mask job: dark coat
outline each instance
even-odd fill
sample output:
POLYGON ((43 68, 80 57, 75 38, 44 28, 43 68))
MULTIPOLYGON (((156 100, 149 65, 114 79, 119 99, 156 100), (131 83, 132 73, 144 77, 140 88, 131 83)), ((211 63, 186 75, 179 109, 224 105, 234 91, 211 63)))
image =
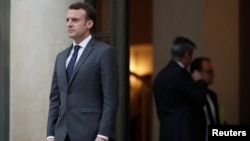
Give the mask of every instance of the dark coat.
POLYGON ((207 84, 203 80, 199 80, 196 82, 194 82, 191 76, 186 69, 183 68, 175 62, 176 61, 171 60, 168 65, 159 72, 154 81, 153 88, 157 110, 158 115, 160 123, 160 137, 159 141, 201 141, 205 140, 206 124, 205 116, 203 111, 203 107, 206 102, 206 92, 207 84))

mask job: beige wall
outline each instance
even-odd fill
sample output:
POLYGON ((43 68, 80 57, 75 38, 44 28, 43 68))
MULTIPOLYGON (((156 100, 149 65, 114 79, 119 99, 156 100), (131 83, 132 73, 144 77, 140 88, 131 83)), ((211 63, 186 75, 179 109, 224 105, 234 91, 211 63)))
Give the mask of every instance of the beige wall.
MULTIPOLYGON (((202 26, 201 22, 202 8, 201 6, 202 4, 200 0, 191 0, 187 1, 179 0, 154 0, 153 3, 154 7, 153 8, 153 37, 154 59, 154 75, 167 64, 170 58, 170 46, 174 38, 179 35, 187 37, 194 41, 198 47, 196 54, 200 53, 202 49, 201 47, 202 32, 201 30, 202 26)), ((152 141, 158 140, 159 130, 159 125, 158 118, 156 114, 155 108, 154 106, 153 111, 154 115, 153 116, 152 126, 153 130, 152 137, 152 141)))
POLYGON ((74 1, 48 0, 42 0, 38 1, 30 0, 11 0, 11 19, 10 58, 10 134, 10 141, 33 141, 31 140, 40 141, 45 140, 46 133, 46 127, 48 107, 49 98, 50 84, 54 61, 57 53, 61 50, 67 47, 70 43, 66 33, 66 27, 65 16, 68 5, 74 1))
POLYGON ((217 91, 219 100, 223 107, 226 119, 228 123, 235 124, 239 123, 239 48, 240 50, 239 43, 239 2, 234 0, 204 0, 203 3, 202 34, 202 55, 208 56, 212 59, 215 71, 215 82, 212 88, 217 91))
POLYGON ((196 43, 198 47, 198 51, 195 53, 200 52, 202 30, 201 32, 202 27, 201 23, 202 5, 200 0, 191 0, 187 1, 179 0, 154 0, 153 3, 153 45, 155 53, 154 60, 154 71, 157 72, 169 61, 170 57, 170 45, 172 41, 175 37, 180 35, 188 37, 196 43), (156 61, 160 59, 162 61, 156 61))
MULTIPOLYGON (((239 121, 239 85, 238 87, 239 81, 239 18, 238 1, 232 0, 205 0, 201 1, 197 0, 184 1, 180 0, 153 0, 153 37, 154 59, 154 77, 158 71, 166 65, 170 58, 169 48, 172 41, 175 36, 180 35, 186 36, 195 42, 198 47, 195 56, 199 56, 203 55, 211 58, 213 62, 216 73, 216 77, 214 85, 211 87, 218 93, 219 101, 223 106, 226 119, 229 124, 237 124, 239 121)), ((156 113, 154 108, 154 114, 152 128, 153 126, 153 132, 152 141, 158 140, 159 129, 159 124, 156 113)))

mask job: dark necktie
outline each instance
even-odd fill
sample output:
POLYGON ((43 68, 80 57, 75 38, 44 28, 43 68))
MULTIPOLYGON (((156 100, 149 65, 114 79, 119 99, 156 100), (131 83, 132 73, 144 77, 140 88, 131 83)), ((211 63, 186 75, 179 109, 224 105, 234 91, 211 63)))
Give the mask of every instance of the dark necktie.
POLYGON ((209 106, 211 106, 208 100, 206 100, 206 106, 209 120, 211 125, 214 125, 215 123, 213 116, 211 107, 209 106))
POLYGON ((71 78, 71 76, 72 74, 74 69, 75 63, 77 59, 78 51, 81 46, 77 45, 75 45, 74 48, 74 52, 67 67, 66 73, 67 71, 67 78, 69 82, 71 78))

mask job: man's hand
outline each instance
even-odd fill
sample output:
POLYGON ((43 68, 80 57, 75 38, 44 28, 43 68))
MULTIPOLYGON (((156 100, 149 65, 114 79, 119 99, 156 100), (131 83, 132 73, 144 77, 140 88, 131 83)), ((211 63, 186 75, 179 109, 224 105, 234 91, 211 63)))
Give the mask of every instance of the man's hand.
POLYGON ((97 136, 95 140, 96 141, 109 141, 105 139, 98 136, 97 136))
POLYGON ((200 72, 196 70, 192 73, 192 77, 194 81, 201 80, 202 79, 202 75, 201 72, 200 72))
POLYGON ((47 139, 47 141, 55 141, 55 139, 54 138, 51 138, 47 139))

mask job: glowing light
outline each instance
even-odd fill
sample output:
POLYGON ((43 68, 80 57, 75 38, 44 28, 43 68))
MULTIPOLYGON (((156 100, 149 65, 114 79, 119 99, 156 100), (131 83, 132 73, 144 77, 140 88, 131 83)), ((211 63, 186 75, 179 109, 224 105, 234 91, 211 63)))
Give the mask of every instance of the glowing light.
POLYGON ((153 64, 152 49, 152 45, 150 44, 132 44, 130 48, 130 72, 132 72, 140 76, 146 75, 148 74, 152 74, 153 68, 153 64))

